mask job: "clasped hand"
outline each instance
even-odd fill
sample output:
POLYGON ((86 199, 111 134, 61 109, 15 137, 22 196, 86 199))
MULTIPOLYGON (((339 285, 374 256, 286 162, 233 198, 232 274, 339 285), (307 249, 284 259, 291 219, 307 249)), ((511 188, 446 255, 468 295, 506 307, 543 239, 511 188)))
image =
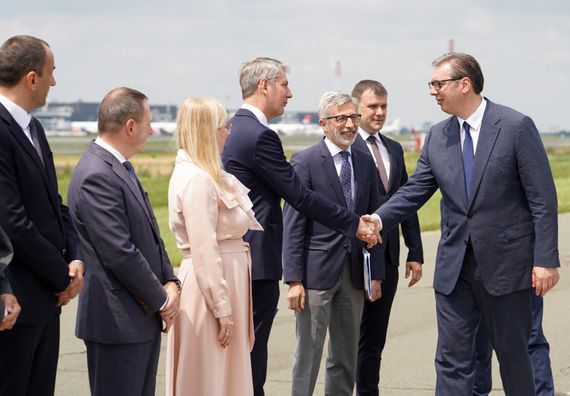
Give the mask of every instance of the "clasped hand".
POLYGON ((57 306, 63 306, 69 303, 69 301, 76 297, 79 293, 83 285, 84 263, 80 260, 72 260, 68 265, 69 271, 68 275, 70 278, 70 282, 66 289, 61 292, 55 294, 58 297, 57 306))
POLYGON ((382 243, 382 239, 380 234, 381 228, 378 216, 372 215, 361 215, 357 233, 357 237, 363 241, 367 243, 367 247, 370 248, 378 243, 382 243))
POLYGON ((165 323, 165 327, 163 331, 165 334, 169 331, 179 310, 180 298, 178 288, 175 282, 170 281, 166 283, 163 287, 166 292, 167 296, 167 300, 166 304, 163 308, 159 313, 162 319, 165 323))

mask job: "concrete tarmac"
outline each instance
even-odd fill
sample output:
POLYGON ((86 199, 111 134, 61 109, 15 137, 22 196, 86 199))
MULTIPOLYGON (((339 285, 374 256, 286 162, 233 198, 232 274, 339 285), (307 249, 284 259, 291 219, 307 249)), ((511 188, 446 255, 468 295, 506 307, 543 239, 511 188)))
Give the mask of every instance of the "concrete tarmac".
MULTIPOLYGON (((434 295, 432 285, 434 264, 439 232, 423 233, 425 261, 422 280, 412 288, 407 287, 403 266, 400 267, 400 281, 391 316, 387 344, 384 351, 381 372, 381 394, 387 396, 426 396, 434 394, 435 379, 434 358, 437 337, 434 295)), ((543 327, 551 348, 551 360, 557 395, 570 395, 570 218, 570 214, 559 215, 559 244, 561 263, 559 284, 545 297, 543 327)), ((268 396, 290 395, 291 390, 291 375, 293 355, 296 346, 294 314, 286 306, 287 285, 281 287, 279 311, 275 319, 270 340, 268 377, 265 389, 268 396)), ((56 388, 56 395, 75 396, 89 395, 89 389, 85 345, 74 336, 76 305, 75 300, 63 309, 61 328, 61 343, 56 388)), ((156 395, 164 395, 164 357, 166 341, 163 337, 161 356, 157 379, 156 395)), ((501 383, 496 359, 493 366, 493 396, 504 394, 501 383)), ((324 357, 315 391, 315 396, 324 394, 324 357)))

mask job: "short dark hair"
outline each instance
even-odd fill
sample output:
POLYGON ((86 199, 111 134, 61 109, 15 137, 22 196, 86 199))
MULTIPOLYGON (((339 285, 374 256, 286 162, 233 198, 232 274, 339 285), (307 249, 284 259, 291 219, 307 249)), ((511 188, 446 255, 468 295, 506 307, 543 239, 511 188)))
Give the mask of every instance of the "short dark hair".
POLYGON ((31 71, 35 71, 41 78, 46 60, 47 51, 45 49, 50 47, 45 41, 31 36, 23 35, 19 35, 8 38, 0 48, 0 85, 9 88, 15 86, 21 79, 25 75, 31 71))
POLYGON ((357 83, 354 87, 352 91, 351 96, 355 98, 358 101, 360 101, 362 94, 367 91, 370 90, 376 95, 384 97, 388 95, 387 91, 383 84, 377 81, 373 80, 365 79, 367 80, 362 80, 357 83))
POLYGON ((148 100, 147 96, 139 91, 125 87, 120 87, 112 90, 104 97, 99 107, 98 128, 99 132, 114 132, 120 129, 123 124, 129 119, 133 119, 138 122, 142 119, 144 111, 144 103, 148 100))
POLYGON ((484 77, 480 66, 477 60, 471 55, 459 52, 450 52, 439 57, 432 62, 433 67, 437 67, 448 62, 452 66, 453 72, 452 78, 457 78, 468 77, 471 81, 475 94, 479 94, 482 92, 484 85, 484 77))

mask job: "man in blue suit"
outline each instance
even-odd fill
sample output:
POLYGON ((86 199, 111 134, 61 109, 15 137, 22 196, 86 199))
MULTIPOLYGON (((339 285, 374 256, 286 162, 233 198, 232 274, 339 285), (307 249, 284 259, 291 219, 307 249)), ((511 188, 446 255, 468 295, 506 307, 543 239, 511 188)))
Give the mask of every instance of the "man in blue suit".
MULTIPOLYGON (((386 88, 380 82, 372 80, 362 80, 353 87, 352 95, 358 102, 358 111, 362 116, 357 137, 352 147, 357 148, 368 154, 374 161, 378 170, 379 181, 378 186, 381 206, 408 180, 402 147, 399 143, 381 133, 388 112, 388 94, 386 88)), ((391 309, 396 292, 399 276, 398 269, 400 257, 400 240, 399 227, 395 227, 393 230, 383 235, 384 256, 386 265, 386 274, 382 286, 382 298, 376 301, 365 301, 363 310, 358 358, 356 385, 359 396, 379 395, 380 367, 383 349, 385 345, 391 309)), ((421 279, 422 273, 423 253, 419 221, 416 212, 401 223, 402 232, 408 251, 406 263, 405 278, 411 276, 409 287, 413 286, 421 279)))
POLYGON ((86 343, 89 380, 92 395, 154 395, 156 377, 160 348, 162 319, 167 331, 178 310, 180 285, 168 258, 148 196, 142 187, 129 160, 133 155, 143 150, 147 138, 152 134, 150 110, 147 97, 140 92, 129 88, 116 88, 108 93, 100 104, 98 122, 99 136, 90 144, 74 170, 70 183, 68 197, 72 218, 80 237, 80 249, 90 266, 85 278, 85 286, 79 298, 76 327, 76 335, 86 343))
POLYGON ((283 228, 280 202, 282 198, 300 212, 324 225, 351 237, 357 233, 361 236, 371 234, 370 226, 362 221, 355 213, 332 202, 305 187, 285 157, 280 137, 269 127, 268 121, 282 113, 292 95, 286 75, 287 66, 277 60, 269 58, 257 58, 243 64, 240 73, 240 84, 244 103, 231 120, 232 132, 226 142, 222 158, 225 170, 234 175, 249 189, 257 219, 264 228, 264 232, 250 231, 243 238, 250 243, 252 252, 252 292, 255 333, 255 343, 251 354, 254 395, 263 395, 267 368, 267 344, 279 297, 279 283, 282 273, 282 261, 281 257, 283 228))
MULTIPOLYGON (((543 305, 543 297, 532 293, 532 324, 528 347, 528 351, 532 363, 536 396, 554 396, 554 384, 549 353, 550 347, 542 329, 543 305)), ((492 388, 492 348, 488 333, 484 326, 479 326, 476 337, 475 368, 475 374, 473 396, 487 396, 492 388)))
POLYGON ((10 38, 0 48, 0 224, 13 245, 14 254, 13 259, 5 274, 22 309, 17 321, 11 330, 0 333, 0 395, 50 395, 54 394, 59 348, 61 307, 77 295, 83 284, 84 265, 77 251, 77 234, 72 224, 67 207, 63 205, 58 190, 56 173, 51 150, 41 123, 30 114, 34 109, 45 105, 48 92, 56 83, 53 73, 55 68, 54 54, 46 42, 36 37, 22 35, 10 38))
MULTIPOLYGON (((283 265, 285 282, 289 284, 288 300, 290 309, 296 312, 297 345, 292 382, 292 395, 312 395, 317 378, 327 329, 330 335, 325 380, 325 394, 352 395, 354 387, 361 317, 364 298, 363 243, 352 237, 346 236, 311 220, 287 204, 283 212, 284 220, 283 265)), ((304 185, 360 215, 372 211, 380 205, 377 173, 372 159, 366 152, 350 149, 357 134, 360 117, 352 96, 336 92, 326 92, 321 99, 319 109, 320 124, 325 134, 324 140, 294 155, 291 162, 304 185)), ((369 297, 373 302, 380 297, 380 284, 384 276, 384 260, 379 244, 370 251, 372 293, 369 297)))
POLYGON ((504 388, 507 395, 535 395, 532 367, 527 348, 531 326, 531 287, 535 288, 537 295, 544 295, 557 283, 559 262, 557 239, 557 201, 555 188, 547 157, 537 129, 530 118, 508 107, 496 104, 481 96, 484 80, 479 64, 472 56, 461 53, 449 53, 432 62, 435 69, 429 85, 431 94, 450 117, 432 127, 427 137, 414 174, 394 196, 370 217, 386 233, 424 204, 439 187, 442 193, 444 222, 436 259, 434 282, 438 328, 438 341, 435 361, 437 377, 436 394, 472 396, 473 388, 475 334, 479 325, 485 326, 498 359, 504 388))

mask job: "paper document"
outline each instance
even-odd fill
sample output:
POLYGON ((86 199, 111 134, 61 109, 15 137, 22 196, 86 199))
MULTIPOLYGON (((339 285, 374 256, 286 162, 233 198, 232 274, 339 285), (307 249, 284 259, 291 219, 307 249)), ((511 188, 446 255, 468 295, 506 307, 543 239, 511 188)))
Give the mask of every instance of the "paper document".
POLYGON ((363 248, 363 263, 364 283, 364 287, 366 291, 368 298, 372 297, 371 273, 370 254, 366 248, 363 248))

